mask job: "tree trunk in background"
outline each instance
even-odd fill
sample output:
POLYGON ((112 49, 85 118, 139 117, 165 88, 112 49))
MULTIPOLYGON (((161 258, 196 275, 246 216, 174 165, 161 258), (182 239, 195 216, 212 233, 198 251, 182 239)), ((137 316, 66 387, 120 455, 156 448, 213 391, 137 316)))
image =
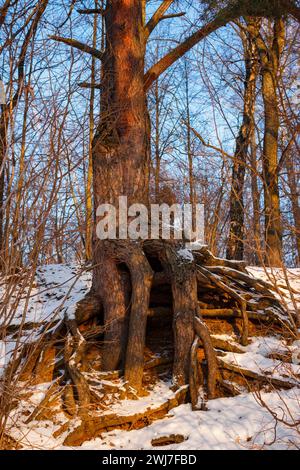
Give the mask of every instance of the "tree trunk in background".
POLYGON ((258 175, 257 160, 256 143, 255 132, 253 132, 251 140, 250 158, 251 170, 251 189, 252 197, 253 219, 253 240, 254 244, 253 257, 250 262, 255 265, 261 265, 260 259, 262 251, 261 238, 260 208, 260 196, 258 186, 258 175))
POLYGON ((192 208, 192 229, 194 230, 196 229, 195 225, 196 221, 195 219, 196 215, 196 201, 195 182, 193 166, 193 157, 191 141, 191 130, 190 109, 189 86, 189 81, 187 61, 185 59, 185 81, 186 113, 187 135, 187 143, 186 147, 188 159, 189 183, 189 202, 192 208))
POLYGON ((160 173, 161 163, 160 146, 159 148, 160 142, 160 106, 160 102, 158 84, 158 80, 154 84, 155 90, 155 170, 154 175, 155 183, 155 199, 156 203, 159 203, 160 187, 160 173))
MULTIPOLYGON (((91 87, 90 95, 89 112, 89 148, 88 169, 86 187, 86 222, 85 245, 85 256, 88 261, 92 260, 92 241, 93 219, 92 185, 93 183, 92 153, 93 147, 94 121, 94 107, 95 91, 94 87, 91 87)), ((93 28, 93 48, 97 48, 97 37, 98 15, 94 13, 93 28)), ((95 74, 96 60, 93 55, 91 65, 91 83, 95 83, 95 74)), ((98 6, 98 2, 99 1, 95 0, 95 8, 99 7, 98 6)))
MULTIPOLYGON (((18 76, 16 80, 16 88, 9 104, 5 104, 1 105, 0 127, 0 267, 2 268, 6 260, 4 242, 6 239, 6 235, 4 232, 4 213, 8 215, 4 207, 4 200, 6 196, 4 192, 5 188, 5 170, 4 172, 7 147, 7 130, 13 110, 17 104, 20 97, 23 91, 24 85, 25 61, 28 48, 31 41, 35 36, 40 21, 48 5, 48 0, 42 0, 36 4, 36 11, 33 17, 20 48, 20 52, 16 64, 17 66, 18 76)), ((10 2, 5 2, 4 6, 0 9, 0 26, 4 23, 10 4, 10 2)), ((10 76, 10 87, 15 80, 13 76, 10 76)), ((9 221, 6 219, 5 227, 9 228, 9 221)), ((24 29, 25 22, 20 31, 24 29)), ((24 158, 25 154, 21 157, 24 158)))
MULTIPOLYGON (((16 201, 14 211, 12 229, 12 238, 11 251, 10 256, 12 265, 17 266, 22 266, 22 241, 18 239, 22 233, 19 226, 20 222, 20 217, 23 192, 24 178, 25 166, 26 144, 26 133, 28 117, 29 105, 29 93, 27 88, 24 92, 24 107, 22 129, 21 146, 19 160, 19 175, 17 185, 16 197, 16 201)), ((30 68, 30 72, 28 80, 28 87, 30 87, 31 67, 30 68)))
MULTIPOLYGON (((148 182, 149 178, 148 153, 150 136, 146 108, 146 99, 144 87, 144 55, 145 51, 144 28, 144 13, 142 3, 138 0, 117 0, 108 4, 105 16, 106 37, 105 54, 102 65, 101 116, 93 142, 93 179, 95 210, 99 205, 109 203, 118 208, 119 196, 126 195, 128 199, 128 205, 135 203, 148 203, 148 182)), ((135 270, 135 266, 138 262, 146 277, 140 279, 140 301, 144 301, 143 296, 148 296, 145 287, 149 280, 150 272, 147 268, 146 263, 142 265, 138 255, 132 254, 131 261, 127 259, 136 244, 126 240, 118 246, 118 242, 97 240, 95 235, 93 259, 96 266, 93 275, 93 290, 101 294, 104 309, 105 323, 107 327, 103 357, 103 368, 107 370, 117 369, 124 360, 124 349, 127 337, 128 307, 126 300, 128 296, 128 286, 122 273, 122 262, 126 262, 132 276, 138 276, 139 269, 135 270)), ((140 388, 140 368, 144 366, 138 362, 143 360, 144 336, 128 339, 125 378, 138 389, 140 388)), ((146 323, 144 312, 140 311, 139 330, 145 333, 146 323)), ((135 321, 135 316, 131 310, 130 322, 135 321)))
POLYGON ((297 265, 300 265, 300 212, 299 199, 300 195, 299 190, 299 182, 297 183, 296 175, 297 175, 296 167, 295 167, 292 155, 289 155, 286 161, 286 166, 288 179, 288 183, 290 191, 290 197, 295 227, 295 236, 297 251, 297 265))
MULTIPOLYGON (((3 254, 4 235, 3 231, 4 219, 4 184, 5 180, 4 176, 5 172, 4 170, 5 166, 5 159, 7 143, 7 126, 8 122, 7 115, 8 115, 6 105, 1 105, 2 111, 0 119, 0 253, 1 259, 3 254)), ((3 264, 3 258, 0 261, 1 267, 3 264)))
MULTIPOLYGON (((232 259, 242 260, 244 255, 244 203, 243 198, 245 174, 245 165, 247 161, 248 149, 251 141, 251 137, 254 127, 254 112, 256 92, 256 85, 258 73, 258 58, 252 31, 247 33, 241 32, 242 36, 244 48, 245 68, 245 82, 243 116, 242 124, 236 140, 236 146, 233 163, 229 213, 230 221, 230 228, 229 237, 227 245, 227 258, 232 259)), ((259 23, 254 20, 248 20, 254 31, 259 29, 259 23)))
POLYGON ((279 112, 277 96, 277 79, 279 71, 280 59, 284 48, 285 36, 285 27, 283 19, 277 19, 274 21, 273 34, 273 44, 268 48, 266 44, 260 37, 258 42, 261 64, 262 88, 264 107, 264 121, 265 125, 264 129, 263 160, 264 190, 265 230, 265 239, 266 249, 265 263, 269 266, 281 266, 282 262, 282 232, 280 206, 278 178, 278 146, 279 124, 279 112))

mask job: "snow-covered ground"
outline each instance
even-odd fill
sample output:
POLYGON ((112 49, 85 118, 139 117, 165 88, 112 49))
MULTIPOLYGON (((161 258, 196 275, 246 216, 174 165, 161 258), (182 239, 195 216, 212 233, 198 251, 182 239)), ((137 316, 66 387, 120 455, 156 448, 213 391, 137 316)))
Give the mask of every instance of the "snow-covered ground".
MULTIPOLYGON (((66 308, 71 309, 81 299, 85 296, 91 285, 91 271, 83 268, 76 264, 72 265, 53 264, 40 267, 37 271, 35 284, 27 296, 25 291, 9 325, 19 325, 22 321, 25 310, 26 323, 41 323, 45 321, 49 321, 54 318, 62 318, 66 308)), ((294 310, 295 306, 293 299, 300 306, 300 269, 287 269, 287 276, 292 292, 282 286, 286 286, 286 281, 285 276, 281 269, 273 268, 274 269, 255 267, 248 267, 248 272, 254 277, 258 279, 262 279, 273 285, 278 286, 278 298, 286 302, 289 309, 294 310)), ((0 300, 4 297, 5 285, 0 286, 0 300)), ((16 290, 11 297, 12 302, 17 295, 16 290)), ((0 321, 0 327, 4 323, 5 319, 3 317, 0 321)))
POLYGON ((258 279, 261 279, 267 282, 276 288, 278 291, 276 294, 277 298, 282 301, 285 305, 285 307, 291 311, 294 311, 296 305, 300 309, 300 269, 286 269, 285 273, 282 269, 276 268, 270 268, 254 267, 251 266, 247 267, 249 274, 258 279))
MULTIPOLYGON (((151 440, 159 437, 174 434, 181 434, 184 438, 183 443, 168 445, 165 449, 283 449, 300 448, 300 343, 296 341, 290 344, 281 338, 274 336, 253 338, 247 347, 242 348, 242 353, 227 353, 220 359, 230 365, 238 365, 255 373, 268 375, 270 378, 289 381, 294 387, 289 390, 274 390, 269 393, 264 392, 259 396, 254 393, 244 393, 235 397, 212 400, 207 403, 208 411, 191 411, 190 405, 182 405, 174 409, 164 418, 142 429, 129 431, 116 430, 105 434, 100 438, 85 442, 79 449, 152 449, 151 440), (278 355, 291 357, 291 361, 283 362, 277 358, 278 355)), ((62 318, 67 307, 71 312, 73 306, 86 294, 91 284, 91 273, 75 265, 51 265, 38 268, 35 284, 28 297, 24 294, 10 323, 12 330, 6 346, 7 360, 15 344, 14 329, 23 321, 24 325, 22 341, 31 340, 47 322, 54 318, 62 318)), ((9 433, 19 441, 26 448, 63 449, 64 434, 55 439, 52 434, 67 420, 62 414, 56 417, 57 423, 50 421, 33 421, 26 425, 26 417, 43 398, 49 384, 40 384, 30 397, 25 397, 19 405, 11 414, 9 421, 9 433)), ((248 270, 251 275, 278 286, 278 296, 285 301, 288 309, 294 310, 296 305, 300 306, 300 269, 288 269, 288 281, 292 290, 286 289, 286 276, 281 270, 266 270, 251 266, 248 270)), ((138 401, 129 400, 116 403, 115 411, 129 414, 156 405, 167 398, 170 393, 168 384, 162 382, 157 384, 149 396, 138 401)), ((234 342, 235 338, 220 334, 219 339, 234 342)))
MULTIPOLYGON (((182 443, 159 447, 159 449, 178 450, 201 450, 208 449, 213 450, 272 449, 300 449, 300 396, 299 389, 294 388, 287 391, 277 391, 258 395, 247 393, 234 397, 217 399, 208 401, 208 411, 192 411, 190 405, 182 405, 170 411, 168 415, 163 419, 156 421, 147 427, 141 429, 129 431, 116 430, 103 434, 101 438, 96 438, 84 443, 79 447, 73 448, 78 450, 95 449, 101 450, 116 449, 154 449, 151 443, 152 439, 177 434, 183 435, 184 439, 182 443)), ((10 429, 10 434, 18 440, 27 449, 67 449, 62 445, 65 435, 55 439, 52 434, 60 427, 54 425, 52 421, 34 421, 28 425, 24 425, 17 413, 11 415, 11 422, 17 419, 16 425, 10 429)), ((123 411, 136 406, 141 410, 141 403, 129 400, 121 403, 123 411)), ((162 399, 163 386, 158 384, 158 389, 151 399, 162 399)), ((43 395, 43 390, 32 399, 37 403, 43 395)), ((171 393, 165 389, 166 394, 171 393)), ((142 400, 144 407, 146 401, 142 400)), ((80 423, 75 422, 74 427, 80 423)))
MULTIPOLYGON (((186 440, 179 444, 173 444, 159 449, 211 450, 273 448, 273 449, 300 448, 300 428, 291 428, 276 422, 269 412, 261 406, 254 395, 246 394, 235 397, 211 400, 208 405, 208 411, 191 411, 190 405, 181 405, 170 412, 169 417, 156 422, 144 429, 132 431, 113 431, 104 435, 102 439, 95 439, 82 445, 81 449, 108 449, 112 447, 119 449, 152 449, 151 440, 159 437, 174 434, 182 434, 186 440)), ((276 393, 262 394, 262 398, 272 410, 278 413, 279 418, 285 416, 288 421, 293 422, 290 417, 300 419, 300 394, 294 389, 287 392, 280 392, 280 396, 276 393)))
MULTIPOLYGON (((39 334, 42 328, 48 323, 63 318, 66 310, 71 311, 78 301, 82 299, 88 291, 91 285, 91 271, 83 269, 78 265, 68 265, 55 264, 43 266, 37 269, 35 281, 32 287, 24 289, 20 281, 20 285, 16 285, 10 296, 10 302, 6 308, 6 312, 0 316, 0 332, 2 327, 9 327, 9 331, 13 332, 22 324, 22 333, 19 339, 20 344, 26 342, 33 341, 39 334), (13 304, 15 299, 18 299, 17 308, 13 304)), ((16 344, 15 335, 12 334, 5 337, 5 362, 8 363, 16 344)), ((6 302, 6 287, 3 282, 0 288, 0 304, 6 302)), ((0 362, 0 377, 3 370, 0 362)))
MULTIPOLYGON (((35 283, 30 292, 25 291, 22 296, 17 309, 10 324, 13 325, 19 325, 22 321, 24 310, 26 307, 26 323, 41 323, 56 318, 62 318, 66 307, 70 308, 85 296, 91 285, 91 271, 83 269, 78 265, 70 265, 54 264, 43 266, 37 269, 35 283)), ((0 293, 1 297, 4 295, 5 285, 2 285, 0 293)), ((18 291, 16 290, 11 297, 11 302, 17 295, 18 291)))

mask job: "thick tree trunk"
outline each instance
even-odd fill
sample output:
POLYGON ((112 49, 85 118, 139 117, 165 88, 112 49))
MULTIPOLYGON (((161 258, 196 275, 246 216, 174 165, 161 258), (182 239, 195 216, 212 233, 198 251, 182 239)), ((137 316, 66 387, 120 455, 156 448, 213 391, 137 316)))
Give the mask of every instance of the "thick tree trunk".
MULTIPOLYGON (((92 187, 93 183, 93 146, 94 124, 94 110, 95 90, 92 86, 90 93, 89 112, 89 136, 88 159, 88 165, 85 200, 86 206, 86 219, 85 242, 85 254, 86 260, 92 260, 92 241, 93 219, 92 187)), ((96 48, 97 44, 98 15, 94 13, 93 28, 93 47, 96 48)), ((91 83, 95 83, 96 69, 96 61, 95 57, 92 57, 91 68, 91 83)), ((95 2, 95 8, 99 7, 97 0, 95 2)))
POLYGON ((258 72, 258 58, 253 36, 253 32, 259 28, 259 23, 254 20, 250 20, 254 31, 243 34, 245 65, 245 82, 243 116, 243 121, 237 138, 232 173, 232 180, 230 200, 230 229, 227 247, 227 258, 232 259, 242 260, 244 255, 244 203, 243 198, 245 174, 245 165, 247 161, 248 148, 250 144, 254 126, 254 112, 256 92, 256 84, 258 72))
MULTIPOLYGON (((105 16, 106 40, 102 74, 101 111, 100 120, 93 143, 93 175, 95 210, 101 204, 111 204, 117 209, 119 196, 127 196, 129 204, 147 202, 149 133, 146 108, 146 100, 144 88, 144 60, 145 46, 142 2, 135 0, 117 0, 108 4, 105 16)), ((128 253, 133 251, 134 242, 126 241, 114 242, 97 240, 95 235, 94 246, 94 263, 93 288, 103 299, 106 332, 103 359, 104 369, 110 370, 117 369, 124 358, 124 342, 126 334, 127 311, 126 298, 129 288, 122 280, 120 264, 127 261, 124 257, 124 245, 128 244, 128 253)), ((126 370, 130 369, 130 364, 135 362, 134 351, 129 347, 126 357, 126 370)), ((135 374, 134 383, 129 383, 138 389, 141 384, 140 372, 135 374)))
POLYGON ((265 232, 266 254, 265 263, 270 266, 281 266, 282 262, 282 231, 278 179, 278 145, 279 123, 279 113, 277 95, 277 78, 279 70, 279 64, 284 45, 285 31, 283 19, 279 19, 274 21, 273 38, 273 45, 268 49, 263 41, 259 46, 262 69, 261 68, 262 80, 262 88, 264 107, 264 116, 265 124, 263 154, 264 190, 265 210, 265 232))
POLYGON ((195 222, 196 212, 196 192, 195 187, 194 168, 192 147, 191 134, 190 104, 189 91, 189 81, 188 68, 187 61, 185 61, 185 84, 186 112, 187 134, 186 138, 187 138, 186 148, 187 152, 188 161, 189 183, 189 202, 192 207, 192 227, 195 231, 195 226, 196 220, 195 222))

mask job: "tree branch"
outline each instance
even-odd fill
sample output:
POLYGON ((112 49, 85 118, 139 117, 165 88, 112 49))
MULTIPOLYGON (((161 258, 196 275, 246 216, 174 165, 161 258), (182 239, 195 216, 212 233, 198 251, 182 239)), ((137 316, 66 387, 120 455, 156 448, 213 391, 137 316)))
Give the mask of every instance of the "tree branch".
POLYGON ((95 8, 93 9, 79 9, 76 11, 80 14, 96 14, 105 15, 106 11, 105 9, 101 8, 95 8))
POLYGON ((78 86, 82 88, 86 88, 101 89, 101 84, 85 82, 82 82, 78 83, 78 86))
POLYGON ((145 77, 145 88, 147 91, 154 81, 175 62, 199 42, 210 34, 231 21, 239 17, 241 13, 239 4, 238 3, 231 7, 227 7, 220 11, 216 18, 201 28, 172 50, 161 59, 146 72, 145 77))
POLYGON ((300 8, 298 7, 297 6, 294 1, 288 0, 281 0, 281 3, 284 8, 286 12, 293 16, 299 23, 300 21, 300 8))
POLYGON ((178 13, 170 14, 162 16, 159 21, 169 19, 181 17, 185 15, 187 13, 185 12, 180 12, 178 13))
POLYGON ((237 159, 236 155, 235 157, 231 155, 222 149, 206 142, 199 132, 191 126, 185 121, 183 119, 183 122, 193 133, 200 141, 202 145, 219 153, 224 157, 225 157, 233 161, 233 160, 244 166, 251 172, 253 172, 253 170, 252 166, 247 164, 244 160, 238 159, 237 159))
POLYGON ((229 154, 222 149, 219 148, 206 142, 198 131, 197 132, 194 128, 184 121, 184 123, 194 134, 200 141, 204 146, 213 150, 214 150, 219 153, 223 155, 222 156, 226 157, 230 159, 233 159, 232 155, 229 154))
POLYGON ((60 37, 56 36, 49 36, 49 38, 55 40, 55 41, 64 43, 70 46, 80 50, 84 52, 86 52, 100 60, 102 60, 104 55, 103 52, 99 51, 99 50, 73 39, 60 37))
POLYGON ((22 92, 24 84, 24 69, 26 56, 29 44, 32 39, 35 36, 39 22, 48 4, 48 0, 41 0, 36 6, 36 13, 29 29, 27 32, 22 45, 18 61, 18 70, 17 89, 12 99, 12 108, 15 107, 22 92))
POLYGON ((164 15, 164 14, 169 8, 173 2, 175 0, 164 0, 155 12, 151 18, 148 22, 145 27, 145 39, 147 40, 150 35, 157 25, 162 19, 164 15))

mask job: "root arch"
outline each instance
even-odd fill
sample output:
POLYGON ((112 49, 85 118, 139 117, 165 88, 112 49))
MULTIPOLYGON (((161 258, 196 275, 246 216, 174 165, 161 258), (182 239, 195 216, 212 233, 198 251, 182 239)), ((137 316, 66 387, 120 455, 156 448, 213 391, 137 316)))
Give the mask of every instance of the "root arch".
MULTIPOLYGON (((56 359, 61 368, 64 364, 64 372, 59 383, 63 387, 71 383, 78 413, 87 420, 92 407, 101 407, 100 399, 93 391, 88 381, 85 368, 88 363, 88 351, 92 344, 98 345, 103 377, 123 376, 126 384, 127 396, 143 394, 143 372, 149 369, 144 358, 147 322, 149 318, 169 316, 172 320, 173 337, 172 378, 174 391, 189 385, 189 398, 194 409, 198 407, 202 400, 214 398, 222 379, 219 369, 220 362, 216 355, 215 342, 211 337, 211 332, 206 323, 206 319, 218 319, 222 321, 239 321, 238 341, 243 345, 247 344, 250 322, 271 323, 282 332, 283 323, 292 328, 282 306, 275 296, 270 285, 249 277, 243 263, 217 259, 205 248, 193 253, 188 253, 176 242, 164 242, 160 240, 142 242, 117 241, 106 246, 102 244, 96 257, 98 262, 94 272, 94 280, 91 292, 77 306, 74 318, 65 317, 58 329, 53 342, 63 344, 63 353, 56 359), (206 367, 200 367, 198 354, 202 349, 206 367), (168 292, 167 297, 162 292, 168 292)), ((156 364, 170 363, 169 359, 160 362, 156 357, 156 364)), ((46 336, 46 343, 51 342, 51 335, 46 336)), ((43 348, 45 341, 37 347, 43 348)))

